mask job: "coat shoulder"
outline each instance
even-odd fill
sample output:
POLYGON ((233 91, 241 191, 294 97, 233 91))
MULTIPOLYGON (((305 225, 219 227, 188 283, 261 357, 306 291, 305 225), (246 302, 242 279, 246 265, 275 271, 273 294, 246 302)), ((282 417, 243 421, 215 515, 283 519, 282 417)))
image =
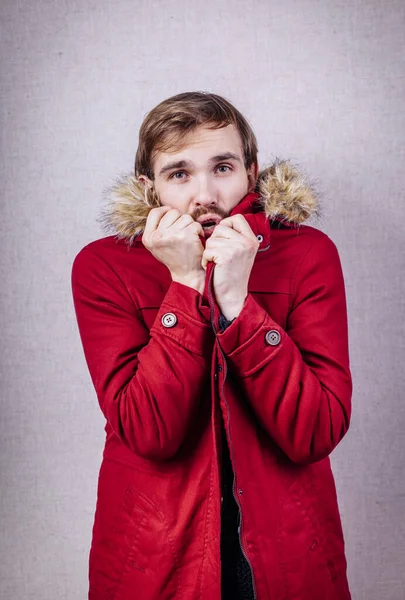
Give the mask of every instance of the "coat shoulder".
POLYGON ((129 251, 135 247, 134 245, 130 244, 124 240, 117 238, 114 234, 109 236, 103 237, 92 241, 88 243, 80 249, 77 253, 76 257, 82 254, 96 253, 102 256, 107 255, 112 251, 117 249, 129 251))
POLYGON ((130 264, 135 260, 138 264, 141 257, 149 253, 142 244, 136 243, 129 243, 127 240, 118 238, 114 235, 112 235, 89 242, 78 251, 73 260, 73 268, 78 264, 86 263, 89 261, 102 261, 109 265, 113 268, 130 264))
POLYGON ((305 224, 298 224, 285 225, 281 224, 281 228, 272 221, 271 224, 271 233, 273 248, 276 245, 284 249, 288 254, 297 258, 302 257, 312 248, 316 246, 321 250, 327 248, 336 248, 335 244, 328 234, 313 226, 305 224))

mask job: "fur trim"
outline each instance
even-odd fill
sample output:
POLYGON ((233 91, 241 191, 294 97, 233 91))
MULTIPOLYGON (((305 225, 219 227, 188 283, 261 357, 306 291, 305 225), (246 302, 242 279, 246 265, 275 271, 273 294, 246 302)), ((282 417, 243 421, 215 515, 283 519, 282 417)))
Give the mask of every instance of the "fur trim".
MULTIPOLYGON (((320 215, 319 203, 313 185, 295 166, 291 165, 289 161, 276 159, 272 165, 261 170, 258 175, 255 191, 259 193, 265 214, 269 219, 276 218, 293 223, 300 224, 311 217, 320 215)), ((120 178, 106 193, 106 205, 101 208, 101 213, 98 220, 105 235, 114 235, 122 239, 127 239, 130 245, 136 236, 143 232, 148 214, 152 208, 160 206, 157 196, 152 188, 146 187, 131 174, 120 178)))
POLYGON ((277 217, 278 219, 297 224, 301 224, 306 220, 313 216, 320 217, 320 207, 318 198, 313 184, 299 171, 297 167, 291 164, 286 160, 276 159, 272 165, 264 169, 259 172, 255 191, 259 193, 264 209, 266 216, 271 219, 277 217))

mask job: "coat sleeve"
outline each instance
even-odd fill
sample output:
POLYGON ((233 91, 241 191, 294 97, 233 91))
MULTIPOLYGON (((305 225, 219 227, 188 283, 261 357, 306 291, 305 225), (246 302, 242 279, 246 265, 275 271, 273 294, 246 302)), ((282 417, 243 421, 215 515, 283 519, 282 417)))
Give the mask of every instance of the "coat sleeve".
POLYGON ((209 380, 210 360, 215 337, 210 324, 200 313, 198 306, 201 295, 195 290, 179 283, 171 282, 149 334, 125 285, 110 264, 90 247, 86 245, 74 259, 71 276, 72 292, 79 332, 89 372, 103 413, 115 434, 136 454, 150 460, 167 460, 175 455, 184 440, 197 413, 203 389, 209 380), (173 313, 178 320, 173 327, 165 327, 161 320, 166 313, 173 313))
POLYGON ((309 250, 303 259, 297 273, 291 309, 285 331, 249 294, 239 316, 223 333, 219 333, 217 337, 233 375, 238 378, 246 399, 250 404, 260 424, 291 460, 297 463, 309 463, 317 461, 329 455, 345 434, 349 426, 351 411, 352 382, 349 363, 347 312, 344 282, 338 251, 330 238, 324 234, 309 250), (267 342, 266 334, 272 331, 276 332, 269 335, 267 342))

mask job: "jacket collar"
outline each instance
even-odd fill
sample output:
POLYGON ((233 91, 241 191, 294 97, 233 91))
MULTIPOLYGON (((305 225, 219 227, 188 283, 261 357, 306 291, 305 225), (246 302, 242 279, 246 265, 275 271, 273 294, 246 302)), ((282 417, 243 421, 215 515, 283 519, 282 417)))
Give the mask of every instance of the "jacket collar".
POLYGON ((260 194, 256 192, 252 192, 247 194, 233 210, 231 211, 230 216, 241 214, 244 216, 252 230, 260 242, 259 251, 267 250, 270 246, 271 235, 269 222, 267 218, 261 201, 260 194))

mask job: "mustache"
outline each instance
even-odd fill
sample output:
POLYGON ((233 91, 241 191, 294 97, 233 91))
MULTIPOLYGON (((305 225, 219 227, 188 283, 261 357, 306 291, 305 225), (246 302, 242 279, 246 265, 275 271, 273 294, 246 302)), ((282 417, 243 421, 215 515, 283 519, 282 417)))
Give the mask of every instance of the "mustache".
POLYGON ((192 218, 195 220, 204 215, 209 213, 218 215, 222 218, 225 218, 229 216, 228 212, 218 207, 213 207, 209 208, 203 207, 199 207, 192 212, 194 213, 191 213, 192 218))

